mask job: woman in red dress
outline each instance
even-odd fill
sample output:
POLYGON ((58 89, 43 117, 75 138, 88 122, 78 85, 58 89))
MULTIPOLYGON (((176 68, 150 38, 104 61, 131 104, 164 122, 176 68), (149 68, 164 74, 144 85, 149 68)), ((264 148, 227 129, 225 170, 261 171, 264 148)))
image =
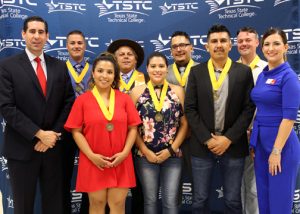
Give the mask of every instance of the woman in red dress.
POLYGON ((90 203, 89 214, 105 213, 105 206, 107 202, 110 208, 110 213, 115 213, 120 214, 125 213, 125 202, 129 187, 135 187, 135 178, 131 152, 131 148, 136 138, 137 132, 137 127, 141 122, 140 118, 133 103, 128 95, 122 93, 117 90, 119 81, 119 69, 114 58, 108 55, 99 57, 93 62, 92 76, 95 84, 92 90, 85 93, 77 98, 73 106, 65 126, 67 130, 72 132, 74 139, 80 150, 79 162, 76 186, 76 191, 88 193, 90 203))

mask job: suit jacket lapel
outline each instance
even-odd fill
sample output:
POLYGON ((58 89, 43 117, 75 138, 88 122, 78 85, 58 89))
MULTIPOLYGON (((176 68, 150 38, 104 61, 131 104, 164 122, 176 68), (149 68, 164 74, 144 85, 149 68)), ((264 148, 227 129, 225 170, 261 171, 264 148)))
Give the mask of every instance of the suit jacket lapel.
POLYGON ((207 79, 203 81, 205 85, 204 87, 208 89, 208 93, 207 93, 209 105, 210 106, 213 108, 214 108, 214 104, 213 91, 211 80, 209 74, 208 67, 207 69, 207 64, 206 62, 206 67, 204 77, 205 78, 207 79))
POLYGON ((233 68, 234 64, 234 62, 233 62, 230 68, 228 75, 229 81, 228 92, 228 96, 226 104, 226 109, 225 114, 226 116, 229 106, 230 100, 234 92, 234 87, 237 75, 238 75, 238 71, 237 70, 233 68))
POLYGON ((32 81, 34 85, 40 93, 44 96, 38 79, 36 73, 33 68, 31 63, 25 51, 24 51, 23 55, 21 55, 20 59, 20 63, 22 66, 23 70, 27 73, 29 77, 32 81))
POLYGON ((203 105, 207 105, 207 117, 209 118, 208 121, 212 121, 211 122, 214 128, 215 121, 214 118, 214 105, 213 90, 212 85, 209 74, 207 63, 205 64, 205 68, 203 71, 203 75, 202 73, 201 78, 203 78, 203 81, 200 82, 204 85, 200 87, 203 87, 206 91, 207 89, 207 99, 206 99, 202 101, 206 103, 203 105))
POLYGON ((49 62, 51 61, 50 57, 44 54, 45 62, 46 62, 47 72, 47 88, 46 99, 48 99, 50 95, 53 85, 53 63, 49 62))

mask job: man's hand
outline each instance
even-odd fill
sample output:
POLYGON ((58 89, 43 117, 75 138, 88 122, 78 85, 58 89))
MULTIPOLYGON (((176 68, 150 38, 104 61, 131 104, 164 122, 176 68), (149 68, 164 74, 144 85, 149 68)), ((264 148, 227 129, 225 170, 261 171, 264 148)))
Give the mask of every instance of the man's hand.
POLYGON ((57 140, 60 138, 61 134, 62 133, 58 133, 53 131, 49 131, 39 130, 36 134, 35 136, 41 140, 39 141, 43 141, 41 142, 46 145, 50 148, 53 148, 55 145, 57 140))
POLYGON ((211 133, 212 138, 208 141, 207 145, 210 150, 211 151, 215 154, 218 155, 222 155, 229 147, 231 143, 231 142, 227 137, 223 136, 219 136, 212 134, 211 133))
POLYGON ((48 146, 44 144, 40 141, 38 141, 34 147, 34 150, 40 152, 45 152, 50 148, 48 146))

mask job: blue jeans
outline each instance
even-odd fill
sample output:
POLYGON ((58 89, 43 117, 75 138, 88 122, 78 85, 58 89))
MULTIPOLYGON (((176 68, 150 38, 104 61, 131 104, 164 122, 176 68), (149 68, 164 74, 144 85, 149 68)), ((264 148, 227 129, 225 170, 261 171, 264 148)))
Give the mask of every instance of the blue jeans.
POLYGON ((193 178, 193 201, 192 208, 194 214, 205 214, 210 213, 209 204, 209 196, 212 178, 214 167, 217 161, 219 162, 220 166, 223 184, 224 198, 225 207, 224 214, 242 214, 241 193, 241 183, 243 174, 244 166, 244 162, 245 158, 233 158, 228 155, 216 156, 211 153, 207 157, 201 158, 196 157, 192 156, 191 158, 193 178))
POLYGON ((179 191, 181 187, 180 185, 182 168, 182 158, 169 158, 161 164, 152 163, 148 162, 145 157, 136 157, 137 174, 140 180, 142 187, 144 198, 144 214, 155 214, 159 213, 157 209, 158 205, 158 199, 159 187, 161 187, 161 193, 163 214, 177 214, 179 211, 179 207, 181 200, 179 197, 179 191))

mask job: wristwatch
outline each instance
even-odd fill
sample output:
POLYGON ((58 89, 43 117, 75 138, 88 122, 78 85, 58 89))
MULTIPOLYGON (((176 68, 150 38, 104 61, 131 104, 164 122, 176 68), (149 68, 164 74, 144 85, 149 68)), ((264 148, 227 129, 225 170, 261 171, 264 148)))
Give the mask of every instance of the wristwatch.
POLYGON ((282 150, 277 148, 273 147, 272 152, 272 154, 276 155, 280 155, 282 150))

